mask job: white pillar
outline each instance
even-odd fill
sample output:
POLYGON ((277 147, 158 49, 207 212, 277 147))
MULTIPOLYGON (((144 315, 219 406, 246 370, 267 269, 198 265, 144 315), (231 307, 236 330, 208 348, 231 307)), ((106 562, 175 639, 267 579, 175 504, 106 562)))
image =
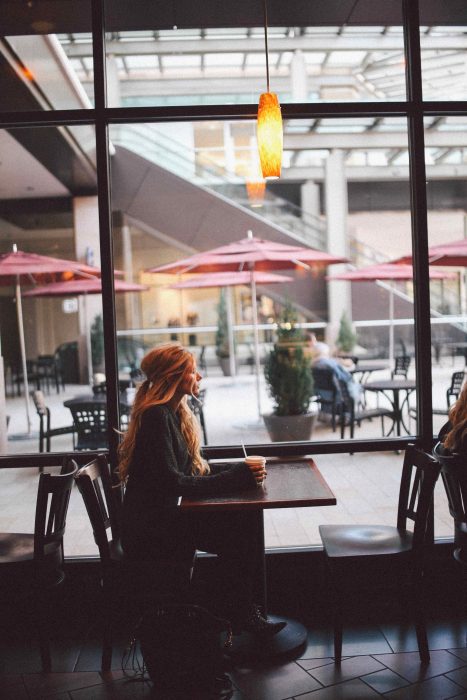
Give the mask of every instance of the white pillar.
POLYGON ((225 169, 229 172, 235 173, 236 164, 235 153, 235 147, 234 140, 232 136, 229 122, 224 122, 223 128, 224 138, 225 169))
MULTIPOLYGON (((97 197, 91 196, 87 197, 76 197, 73 201, 73 209, 75 244, 76 257, 78 261, 100 267, 99 227, 97 197)), ((89 355, 89 340, 88 336, 95 316, 102 313, 102 300, 100 294, 88 295, 86 299, 79 297, 79 331, 78 346, 80 382, 87 384, 92 374, 92 359, 89 355)))
POLYGON ((302 211, 305 215, 309 214, 310 216, 318 218, 320 215, 320 192, 319 185, 313 181, 310 180, 305 182, 301 187, 301 207, 302 211))
POLYGON ((120 83, 118 73, 117 61, 114 55, 108 55, 107 58, 106 69, 107 91, 107 106, 112 107, 121 107, 121 94, 120 83))
POLYGON ((304 56, 301 50, 298 49, 294 52, 291 63, 291 84, 292 100, 295 102, 308 102, 308 97, 306 64, 304 56))
MULTIPOLYGON (((132 249, 131 238, 131 232, 130 228, 127 224, 123 224, 121 228, 122 256, 122 265, 124 273, 124 277, 127 282, 134 282, 132 249)), ((138 293, 130 293, 128 294, 123 294, 125 306, 126 328, 136 328, 141 327, 140 311, 138 293)))
MULTIPOLYGON (((333 150, 327 158, 325 166, 325 199, 326 211, 328 252, 337 256, 348 256, 349 247, 347 229, 348 206, 347 183, 345 174, 344 153, 340 150, 333 150)), ((350 283, 345 281, 334 281, 328 284, 328 307, 329 321, 326 336, 327 342, 333 345, 337 337, 342 313, 345 312, 351 321, 351 302, 350 283)), ((336 274, 345 268, 339 265, 332 265, 332 274, 336 274)))

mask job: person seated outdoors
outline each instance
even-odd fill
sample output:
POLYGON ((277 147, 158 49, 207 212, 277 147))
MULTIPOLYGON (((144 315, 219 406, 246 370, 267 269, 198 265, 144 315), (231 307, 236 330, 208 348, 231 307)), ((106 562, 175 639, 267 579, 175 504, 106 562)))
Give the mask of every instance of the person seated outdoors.
POLYGON ((262 615, 253 597, 260 564, 258 560, 259 533, 255 511, 183 512, 177 506, 180 497, 192 498, 231 493, 237 490, 256 489, 266 475, 264 466, 248 466, 245 462, 225 464, 209 464, 201 455, 199 425, 187 401, 188 396, 198 396, 200 377, 194 356, 177 342, 169 342, 154 348, 141 360, 141 368, 146 377, 138 389, 133 403, 130 422, 119 448, 119 475, 126 488, 123 505, 122 544, 125 553, 129 558, 157 560, 162 557, 193 555, 196 549, 218 555, 226 573, 223 585, 234 633, 246 632, 269 638, 284 628, 286 622, 272 622, 262 615))
POLYGON ((341 363, 330 355, 330 348, 326 343, 317 340, 315 334, 311 333, 308 336, 308 345, 312 368, 321 369, 328 369, 332 371, 336 379, 344 381, 348 388, 350 396, 354 399, 357 404, 361 401, 362 395, 362 389, 361 385, 355 382, 351 374, 344 368, 341 363))
POLYGON ((442 454, 449 455, 454 453, 467 455, 467 383, 465 383, 461 391, 457 400, 450 409, 448 415, 448 420, 442 427, 439 433, 438 438, 441 444, 437 449, 442 454))

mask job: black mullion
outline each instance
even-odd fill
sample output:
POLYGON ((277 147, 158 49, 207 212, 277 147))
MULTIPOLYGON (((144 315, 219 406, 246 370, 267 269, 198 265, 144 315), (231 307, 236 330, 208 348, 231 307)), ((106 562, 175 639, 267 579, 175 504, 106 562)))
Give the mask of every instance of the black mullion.
POLYGON ((432 379, 431 352, 427 352, 427 348, 431 348, 430 294, 429 279, 428 236, 424 129, 420 41, 419 10, 418 0, 403 0, 407 88, 408 98, 411 108, 408 120, 410 182, 414 286, 415 353, 417 392, 417 423, 421 444, 425 450, 431 450, 433 435, 432 408, 432 379))
POLYGON ((73 110, 55 110, 41 112, 33 111, 11 112, 0 112, 0 128, 13 128, 44 126, 94 125, 95 113, 94 109, 81 109, 73 110))
POLYGON ((109 454, 111 466, 115 467, 117 463, 118 433, 120 422, 116 328, 116 316, 114 292, 114 274, 111 217, 108 129, 105 117, 106 99, 104 0, 92 0, 92 7, 94 87, 96 123, 96 152, 98 191, 99 234, 102 276, 102 294, 107 400, 109 454))

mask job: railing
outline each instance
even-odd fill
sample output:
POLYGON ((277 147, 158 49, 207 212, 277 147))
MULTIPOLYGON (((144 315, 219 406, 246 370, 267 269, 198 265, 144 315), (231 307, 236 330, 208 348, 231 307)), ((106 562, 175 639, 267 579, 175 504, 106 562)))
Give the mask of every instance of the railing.
POLYGON ((173 139, 150 125, 144 124, 136 125, 122 125, 113 127, 111 136, 113 143, 125 147, 152 162, 199 186, 213 191, 233 201, 236 205, 248 210, 253 214, 294 234, 302 243, 322 250, 326 249, 326 237, 325 222, 320 218, 304 212, 301 208, 267 190, 262 203, 248 200, 245 185, 245 179, 219 166, 213 162, 197 162, 195 150, 180 142, 173 139))

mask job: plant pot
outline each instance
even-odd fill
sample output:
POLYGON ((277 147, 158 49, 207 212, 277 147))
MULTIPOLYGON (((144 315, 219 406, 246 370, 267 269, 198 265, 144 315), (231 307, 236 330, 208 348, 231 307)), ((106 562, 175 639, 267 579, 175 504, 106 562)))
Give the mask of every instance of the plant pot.
POLYGON ((231 376, 230 357, 219 357, 218 360, 224 376, 231 376))
POLYGON ((263 414, 263 418, 270 437, 273 442, 300 441, 307 441, 311 438, 312 430, 315 421, 316 413, 303 414, 286 416, 278 416, 274 414, 263 414))

